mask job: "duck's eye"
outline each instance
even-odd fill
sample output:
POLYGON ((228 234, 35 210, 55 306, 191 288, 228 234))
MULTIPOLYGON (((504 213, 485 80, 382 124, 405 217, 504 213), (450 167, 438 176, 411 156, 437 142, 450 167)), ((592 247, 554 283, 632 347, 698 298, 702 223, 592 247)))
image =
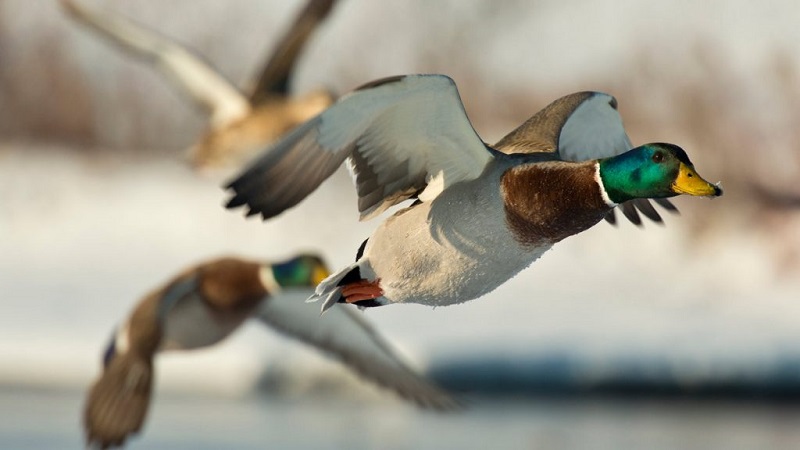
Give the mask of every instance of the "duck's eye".
POLYGON ((652 157, 652 161, 656 163, 660 163, 664 161, 664 157, 663 153, 659 152, 655 152, 652 157))

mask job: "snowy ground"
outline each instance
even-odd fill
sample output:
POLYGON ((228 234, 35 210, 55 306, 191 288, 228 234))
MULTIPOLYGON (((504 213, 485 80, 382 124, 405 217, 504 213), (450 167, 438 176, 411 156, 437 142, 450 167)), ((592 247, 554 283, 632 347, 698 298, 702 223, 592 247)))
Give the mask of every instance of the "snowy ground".
MULTIPOLYGON (((356 222, 355 200, 346 173, 339 173, 299 207, 266 224, 222 209, 225 196, 217 181, 198 177, 176 160, 108 156, 99 151, 82 157, 68 150, 6 143, 0 147, 0 281, 3 312, 0 316, 0 384, 83 387, 99 369, 99 353, 111 330, 140 296, 185 266, 216 255, 229 253, 278 259, 300 249, 320 249, 333 266, 346 264, 375 224, 356 222)), ((690 381, 729 376, 731 371, 752 377, 788 356, 800 355, 800 285, 794 280, 776 278, 768 255, 741 230, 721 227, 713 238, 690 247, 680 216, 669 216, 665 227, 649 225, 642 231, 626 224, 616 229, 604 223, 558 245, 532 267, 486 297, 463 305, 434 309, 409 304, 372 309, 365 313, 402 351, 423 367, 436 367, 482 355, 525 362, 557 353, 569 355, 588 377, 614 372, 623 361, 644 361, 644 365, 690 381)), ((288 369, 301 381, 304 374, 321 375, 333 367, 311 352, 252 325, 217 349, 164 358, 159 381, 165 389, 241 394, 252 388, 264 367, 288 369)), ((686 214, 703 214, 704 199, 677 199, 678 206, 693 202, 702 204, 686 214)))

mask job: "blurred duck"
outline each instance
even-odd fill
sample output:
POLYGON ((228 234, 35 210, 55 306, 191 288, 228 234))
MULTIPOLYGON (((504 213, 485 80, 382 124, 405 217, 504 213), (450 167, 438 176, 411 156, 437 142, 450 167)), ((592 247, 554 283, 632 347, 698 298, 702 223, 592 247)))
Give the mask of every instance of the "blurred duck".
POLYGON ((73 0, 61 0, 64 9, 76 20, 110 41, 153 65, 194 101, 208 111, 211 117, 209 126, 200 139, 190 150, 193 165, 200 169, 211 169, 241 163, 292 128, 319 113, 334 101, 331 92, 318 90, 301 96, 290 95, 288 87, 294 66, 309 38, 332 10, 335 0, 309 0, 272 54, 249 95, 243 94, 222 75, 184 47, 119 15, 104 11, 93 10, 73 0))
MULTIPOLYGON (((596 92, 580 92, 556 100, 493 146, 485 145, 470 124, 453 80, 443 75, 405 75, 372 82, 344 97, 320 115, 302 125, 260 156, 253 165, 227 187, 235 193, 227 207, 249 206, 248 215, 260 214, 266 220, 299 203, 347 159, 354 175, 361 219, 368 219, 409 198, 416 201, 383 221, 357 252, 357 261, 321 282, 311 300, 323 299, 323 311, 339 301, 367 306, 414 302, 438 307, 462 302, 487 294, 535 261, 556 243, 593 226, 621 206, 632 220, 640 222, 635 207, 655 221, 662 220, 646 198, 663 199, 681 194, 718 197, 723 191, 699 177, 684 150, 673 144, 651 143, 632 149, 612 96, 596 92)), ((659 202, 672 210, 672 204, 659 202)))
POLYGON ((115 333, 105 353, 103 372, 89 390, 84 412, 84 423, 88 444, 102 448, 123 445, 128 435, 139 431, 146 415, 152 389, 154 356, 163 350, 189 350, 213 345, 228 336, 250 317, 256 318, 277 331, 306 343, 332 356, 363 377, 423 407, 447 409, 459 406, 450 396, 426 381, 402 361, 376 331, 349 307, 336 307, 321 319, 317 307, 304 302, 316 284, 329 274, 319 256, 301 255, 284 262, 273 264, 230 258, 217 259, 188 269, 141 300, 125 323, 115 333))

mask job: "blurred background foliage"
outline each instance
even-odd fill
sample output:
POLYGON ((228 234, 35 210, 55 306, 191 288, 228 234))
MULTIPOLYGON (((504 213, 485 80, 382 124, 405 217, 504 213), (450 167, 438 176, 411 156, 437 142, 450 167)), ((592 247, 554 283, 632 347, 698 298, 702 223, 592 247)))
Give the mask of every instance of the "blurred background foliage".
MULTIPOLYGON (((712 2, 665 7, 649 2, 546 1, 435 1, 380 2, 353 0, 343 2, 309 46, 292 86, 299 93, 323 85, 341 94, 369 80, 399 73, 445 73, 456 79, 471 119, 489 143, 555 98, 571 91, 590 89, 607 91, 616 96, 633 142, 674 141, 688 149, 699 168, 714 164, 711 176, 722 180, 730 196, 724 201, 701 204, 715 212, 707 214, 687 214, 695 237, 714 232, 713 223, 732 222, 764 237, 765 244, 772 247, 782 272, 796 274, 800 260, 796 212, 800 206, 798 134, 798 55, 792 47, 796 34, 790 20, 798 15, 792 2, 773 1, 757 7, 745 2, 712 2)), ((66 20, 54 3, 1 0, 0 15, 0 135, 5 140, 60 142, 110 152, 129 151, 173 156, 196 139, 205 119, 150 67, 108 45, 66 20)), ((194 49, 238 85, 247 87, 297 7, 292 2, 180 0, 171 2, 86 1, 93 5, 116 10, 194 49)))

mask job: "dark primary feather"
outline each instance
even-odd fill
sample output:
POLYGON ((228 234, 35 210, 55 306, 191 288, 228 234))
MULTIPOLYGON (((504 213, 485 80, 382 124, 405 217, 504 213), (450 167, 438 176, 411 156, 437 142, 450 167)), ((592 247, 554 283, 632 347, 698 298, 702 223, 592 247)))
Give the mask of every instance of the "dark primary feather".
POLYGON ((632 201, 622 203, 619 207, 621 211, 622 209, 623 214, 629 221, 635 225, 639 226, 642 224, 641 219, 638 213, 637 209, 632 201))
POLYGON ((304 8, 298 15, 289 29, 273 52, 265 66, 250 96, 250 100, 253 105, 258 105, 271 96, 276 95, 288 95, 288 86, 294 67, 308 40, 313 33, 329 14, 335 4, 335 0, 309 0, 304 8))
MULTIPOLYGON (((621 204, 620 208, 625 216, 630 221, 637 226, 641 226, 642 222, 638 214, 640 212, 655 223, 663 223, 662 217, 647 199, 636 199, 621 204)), ((666 199, 652 199, 658 204, 671 213, 677 213, 677 208, 666 199)), ((616 221, 615 210, 610 210, 605 217, 605 220, 611 224, 616 226, 616 221)))
POLYGON ((617 221, 616 220, 616 216, 614 211, 613 209, 607 213, 604 217, 605 221, 612 225, 616 225, 617 221))
POLYGON ((675 205, 668 199, 664 198, 656 198, 658 199, 653 199, 657 204, 668 211, 672 213, 678 214, 680 212, 679 211, 675 205))
POLYGON ((654 222, 658 223, 662 223, 663 221, 659 213, 655 209, 650 202, 646 199, 636 199, 632 201, 632 202, 636 209, 637 209, 645 216, 654 222))
POLYGON ((321 148, 316 144, 317 133, 315 129, 320 123, 319 117, 307 122, 292 132, 277 145, 266 152, 257 160, 239 177, 227 185, 235 194, 227 204, 226 208, 234 208, 245 205, 249 206, 247 216, 259 214, 265 219, 273 217, 298 203, 308 195, 336 170, 351 153, 351 149, 344 149, 338 152, 329 151, 321 148))

